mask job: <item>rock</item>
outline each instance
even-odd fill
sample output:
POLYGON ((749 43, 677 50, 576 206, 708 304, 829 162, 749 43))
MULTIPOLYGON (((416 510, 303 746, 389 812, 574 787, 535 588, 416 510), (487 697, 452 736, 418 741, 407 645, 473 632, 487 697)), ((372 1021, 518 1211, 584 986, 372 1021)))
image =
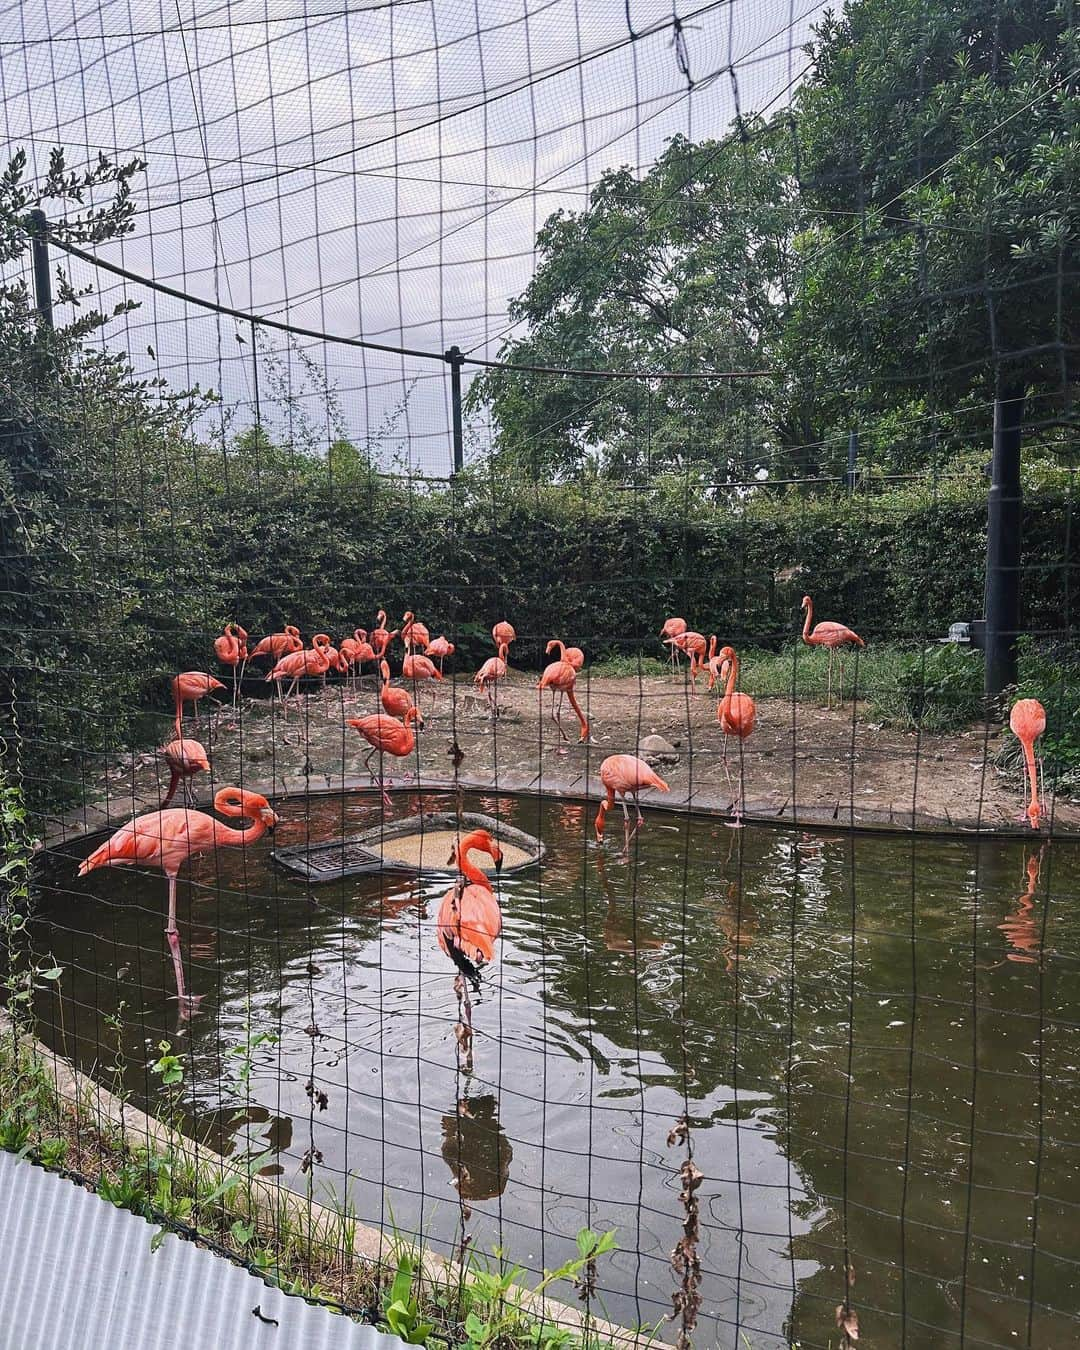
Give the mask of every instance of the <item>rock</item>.
POLYGON ((659 765, 673 765, 678 763, 680 759, 680 754, 677 748, 661 736, 653 734, 642 738, 638 748, 639 755, 653 768, 659 765))

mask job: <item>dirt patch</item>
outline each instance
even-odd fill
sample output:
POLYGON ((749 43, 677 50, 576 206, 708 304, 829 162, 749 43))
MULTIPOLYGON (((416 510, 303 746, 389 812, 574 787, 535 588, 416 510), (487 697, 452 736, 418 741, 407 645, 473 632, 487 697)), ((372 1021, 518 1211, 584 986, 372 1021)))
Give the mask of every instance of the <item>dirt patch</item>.
MULTIPOLYGON (((579 677, 578 695, 590 722, 591 741, 579 745, 577 721, 566 707, 563 725, 571 739, 561 744, 546 692, 541 703, 533 677, 516 673, 499 685, 500 716, 494 720, 465 677, 447 678, 434 705, 428 689, 418 695, 426 723, 408 760, 387 760, 383 769, 390 785, 487 787, 600 797, 599 766, 607 754, 635 751, 642 737, 658 733, 679 750, 678 764, 660 768, 672 792, 645 794, 651 803, 725 812, 731 805, 715 698, 662 677, 589 679, 587 670, 579 677)), ((903 733, 874 723, 862 704, 831 709, 772 697, 758 701, 757 727, 747 743, 728 747, 733 782, 744 781, 747 819, 772 823, 876 828, 1031 832, 1020 818, 1022 787, 993 768, 1002 732, 981 724, 957 735, 903 733)), ((369 747, 345 721, 378 710, 377 691, 371 684, 356 691, 333 685, 324 693, 315 690, 290 708, 288 720, 269 701, 245 700, 238 716, 226 708, 209 728, 205 712, 198 729, 189 720, 184 733, 202 740, 212 756, 212 784, 202 774, 195 781, 200 804, 211 800, 211 788, 236 783, 271 794, 363 788, 371 783, 360 764, 369 747)), ((160 757, 151 752, 113 760, 95 776, 90 806, 52 824, 49 841, 157 807, 168 774, 160 757)), ((1048 830, 1056 835, 1080 832, 1080 807, 1047 793, 1048 830)), ((162 716, 162 740, 167 739, 168 721, 162 716)))

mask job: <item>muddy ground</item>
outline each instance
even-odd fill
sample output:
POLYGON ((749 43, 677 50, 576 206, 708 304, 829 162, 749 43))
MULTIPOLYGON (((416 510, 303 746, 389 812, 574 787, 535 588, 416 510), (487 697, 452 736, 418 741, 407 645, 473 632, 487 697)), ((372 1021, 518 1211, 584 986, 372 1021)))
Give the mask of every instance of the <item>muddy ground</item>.
MULTIPOLYGON (((827 708, 770 697, 758 701, 758 721, 741 759, 747 818, 776 823, 902 829, 1023 831, 1020 783, 993 768, 1003 733, 979 724, 958 735, 919 735, 886 728, 870 720, 863 704, 827 708)), ((577 688, 591 725, 590 743, 578 744, 578 724, 567 706, 564 721, 572 740, 562 754, 545 693, 542 714, 534 677, 516 673, 502 684, 497 722, 465 678, 442 684, 434 710, 430 688, 421 684, 418 699, 427 721, 413 757, 386 765, 395 787, 453 783, 597 797, 599 764, 611 752, 634 752, 645 735, 660 734, 677 749, 677 762, 657 766, 672 788, 669 796, 648 795, 658 803, 727 812, 733 800, 725 779, 715 698, 663 678, 588 678, 584 671, 577 688)), ((213 785, 202 775, 196 780, 201 805, 210 799, 212 787, 233 783, 274 794, 363 788, 371 784, 361 767, 367 745, 344 720, 378 710, 376 687, 369 677, 357 690, 334 684, 324 692, 315 687, 283 716, 280 706, 259 699, 244 699, 238 716, 230 709, 202 712, 198 731, 188 718, 184 735, 197 735, 211 752, 213 785)), ((157 806, 169 774, 151 752, 95 765, 90 805, 50 823, 49 838, 92 829, 157 806)), ((1049 828, 1055 835, 1080 831, 1080 805, 1048 797, 1049 828)), ((736 783, 741 769, 737 745, 729 752, 736 783)), ((169 720, 162 716, 161 740, 171 739, 169 720)))

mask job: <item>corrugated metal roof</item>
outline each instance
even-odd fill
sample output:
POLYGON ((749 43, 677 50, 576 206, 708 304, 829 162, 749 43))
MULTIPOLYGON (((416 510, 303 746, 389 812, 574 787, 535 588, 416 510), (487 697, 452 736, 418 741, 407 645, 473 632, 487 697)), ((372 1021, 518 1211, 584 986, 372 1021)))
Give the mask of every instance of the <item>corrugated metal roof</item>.
POLYGON ((150 1250, 155 1227, 80 1187, 13 1155, 0 1152, 0 1350, 177 1350, 368 1350, 404 1350, 401 1340, 271 1288, 240 1267, 195 1244, 169 1234, 155 1253, 150 1250))

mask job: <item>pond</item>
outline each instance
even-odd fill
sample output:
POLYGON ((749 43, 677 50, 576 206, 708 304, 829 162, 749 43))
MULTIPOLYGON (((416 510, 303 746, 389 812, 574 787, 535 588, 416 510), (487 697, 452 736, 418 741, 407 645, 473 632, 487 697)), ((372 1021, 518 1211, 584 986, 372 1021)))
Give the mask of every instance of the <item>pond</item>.
MULTIPOLYGON (((188 1112, 198 1128, 234 1152, 269 1152, 284 1185, 348 1195, 361 1219, 419 1233, 445 1251, 464 1228, 480 1251, 499 1243, 531 1270, 564 1260, 580 1227, 616 1228, 620 1252, 600 1270, 599 1300, 614 1321, 651 1324, 669 1311, 685 1142, 668 1136, 684 1112, 701 1184, 703 1298, 697 1345, 836 1345, 836 1307, 848 1296, 867 1344, 884 1347, 1076 1344, 1080 1332, 1079 1195, 1080 947, 1074 915, 1080 880, 1080 849, 1064 843, 810 834, 788 829, 734 831, 710 818, 650 811, 626 856, 617 812, 602 850, 589 840, 595 805, 466 793, 461 804, 540 835, 549 849, 543 867, 501 879, 504 937, 474 1008, 473 1072, 458 1067, 454 970, 435 940, 434 915, 447 880, 364 875, 310 889, 270 862, 270 842, 198 860, 180 879, 180 932, 190 987, 203 998, 198 1017, 180 1026, 164 927, 164 878, 110 869, 75 880, 75 848, 53 855, 45 871, 34 943, 65 969, 56 990, 41 994, 42 1035, 92 1073, 114 1060, 116 1036, 104 1019, 119 1013, 127 1084, 135 1101, 154 1110, 161 1090, 147 1067, 162 1037, 183 1048, 188 1112), (277 1035, 250 1051, 250 1074, 235 1047, 267 1030, 277 1035)), ((277 846, 353 833, 380 819, 378 799, 349 794, 281 803, 277 846)), ((394 814, 449 807, 446 794, 399 794, 394 814)))

